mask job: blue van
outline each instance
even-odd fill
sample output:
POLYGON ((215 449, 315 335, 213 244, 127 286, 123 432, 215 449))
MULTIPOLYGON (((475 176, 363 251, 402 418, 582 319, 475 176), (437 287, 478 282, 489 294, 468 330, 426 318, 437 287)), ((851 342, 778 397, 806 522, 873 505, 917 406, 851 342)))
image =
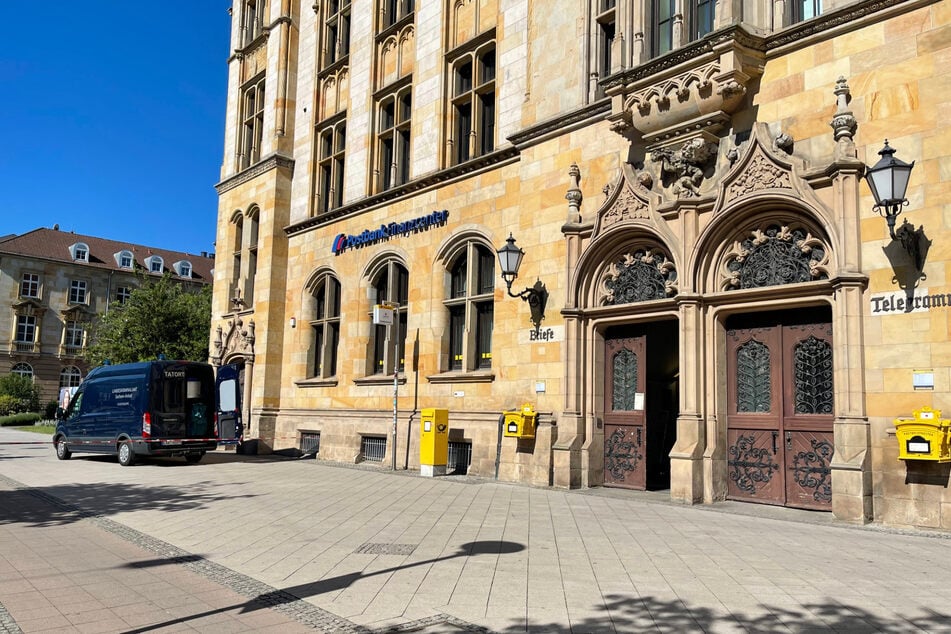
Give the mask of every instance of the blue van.
POLYGON ((197 463, 207 451, 216 449, 218 444, 216 382, 213 367, 205 363, 161 360, 136 363, 101 366, 90 372, 71 399, 67 409, 58 411, 58 421, 53 437, 57 457, 61 460, 69 459, 73 452, 116 454, 122 466, 131 466, 138 456, 183 456, 188 463, 197 463))

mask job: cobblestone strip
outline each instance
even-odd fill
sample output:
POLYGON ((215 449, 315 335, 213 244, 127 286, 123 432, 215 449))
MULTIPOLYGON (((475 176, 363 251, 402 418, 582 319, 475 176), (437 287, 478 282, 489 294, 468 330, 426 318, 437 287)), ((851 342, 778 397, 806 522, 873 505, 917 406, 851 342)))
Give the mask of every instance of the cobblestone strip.
MULTIPOLYGON (((477 633, 488 633, 487 629, 466 622, 448 615, 441 614, 395 626, 376 629, 367 628, 348 621, 309 603, 292 594, 269 585, 201 557, 196 556, 173 545, 91 512, 84 510, 45 492, 32 488, 1 474, 0 481, 13 488, 24 491, 80 518, 88 520, 105 530, 127 541, 163 557, 171 563, 176 563, 202 576, 249 598, 258 607, 273 609, 305 625, 329 634, 395 634, 418 631, 431 627, 447 624, 453 626, 458 632, 477 633)), ((22 631, 0 603, 0 634, 22 634, 22 631)))
POLYGON ((22 630, 17 624, 1 602, 0 604, 0 634, 22 634, 22 630))
MULTIPOLYGON (((369 634, 373 631, 357 625, 319 608, 289 593, 232 570, 203 558, 199 558, 173 545, 93 513, 81 509, 45 492, 34 489, 0 474, 0 480, 14 488, 25 491, 65 511, 92 522, 101 528, 149 551, 171 560, 202 576, 245 596, 260 607, 273 609, 299 622, 320 631, 335 634, 369 634)), ((20 629, 13 623, 15 630, 8 631, 20 633, 20 629)))

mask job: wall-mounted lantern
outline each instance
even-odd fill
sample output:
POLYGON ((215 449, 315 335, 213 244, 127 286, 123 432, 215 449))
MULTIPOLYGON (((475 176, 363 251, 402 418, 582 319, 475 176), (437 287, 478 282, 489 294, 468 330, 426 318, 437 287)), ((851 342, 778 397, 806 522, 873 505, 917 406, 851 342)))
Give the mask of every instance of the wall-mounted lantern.
POLYGON ((547 288, 539 279, 533 287, 526 288, 518 294, 512 293, 511 288, 512 284, 517 277, 519 268, 525 252, 515 245, 515 239, 511 233, 505 245, 498 249, 498 253, 502 278, 506 282, 508 295, 528 302, 531 312, 531 320, 535 327, 536 331, 540 329, 541 322, 544 318, 544 312, 548 296, 547 288))
POLYGON ((875 200, 874 211, 886 219, 890 237, 900 242, 904 249, 913 259, 919 271, 923 266, 923 255, 922 242, 928 240, 924 237, 922 228, 917 229, 905 219, 903 223, 897 230, 895 229, 896 219, 908 202, 905 196, 911 172, 916 162, 907 163, 894 157, 895 149, 891 148, 886 139, 884 147, 877 153, 882 157, 874 166, 867 168, 866 179, 875 200))

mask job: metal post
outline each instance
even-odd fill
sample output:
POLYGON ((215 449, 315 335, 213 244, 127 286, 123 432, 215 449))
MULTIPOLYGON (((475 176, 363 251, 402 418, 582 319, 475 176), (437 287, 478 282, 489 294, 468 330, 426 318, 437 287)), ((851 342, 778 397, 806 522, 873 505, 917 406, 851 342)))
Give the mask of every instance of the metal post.
POLYGON ((394 356, 393 360, 394 368, 393 391, 393 415, 391 456, 392 460, 392 470, 396 471, 397 430, 398 412, 398 381, 399 359, 399 327, 400 323, 399 316, 399 306, 397 305, 394 311, 394 321, 393 328, 395 333, 394 340, 394 356))

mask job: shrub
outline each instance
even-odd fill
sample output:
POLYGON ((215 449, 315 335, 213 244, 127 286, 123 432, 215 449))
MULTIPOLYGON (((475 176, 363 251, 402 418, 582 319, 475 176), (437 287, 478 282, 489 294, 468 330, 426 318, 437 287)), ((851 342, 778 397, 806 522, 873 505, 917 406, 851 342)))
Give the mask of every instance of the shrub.
POLYGON ((18 426, 34 424, 42 419, 39 413, 33 412, 25 412, 4 416, 0 416, 0 426, 18 426))
POLYGON ((59 405, 57 401, 51 401, 46 404, 44 411, 44 420, 51 420, 55 419, 57 409, 59 405))
POLYGON ((39 388, 34 384, 32 379, 24 376, 13 374, 9 374, 4 376, 0 377, 0 396, 4 395, 13 397, 17 403, 12 412, 38 412, 40 408, 39 397, 39 388))
POLYGON ((6 394, 0 394, 0 416, 6 416, 15 413, 19 410, 20 400, 12 395, 6 394))

